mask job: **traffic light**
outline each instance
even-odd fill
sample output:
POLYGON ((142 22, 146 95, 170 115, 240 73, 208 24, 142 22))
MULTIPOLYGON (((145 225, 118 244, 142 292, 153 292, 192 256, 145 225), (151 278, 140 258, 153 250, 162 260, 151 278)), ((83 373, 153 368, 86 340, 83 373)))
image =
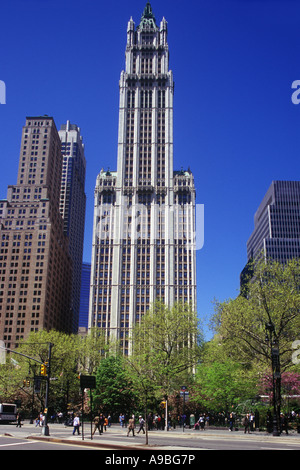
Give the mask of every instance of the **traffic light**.
POLYGON ((41 365, 41 374, 42 376, 46 376, 47 374, 47 367, 46 363, 45 363, 41 365))

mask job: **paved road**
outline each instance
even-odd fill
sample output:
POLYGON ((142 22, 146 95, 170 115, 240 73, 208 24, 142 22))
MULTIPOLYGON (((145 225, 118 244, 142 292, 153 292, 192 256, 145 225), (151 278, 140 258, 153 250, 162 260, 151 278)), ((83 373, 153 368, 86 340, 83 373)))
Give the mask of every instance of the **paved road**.
POLYGON ((0 436, 0 452, 3 450, 15 451, 18 450, 31 450, 29 451, 37 450, 41 451, 48 450, 82 450, 87 451, 94 450, 98 450, 97 448, 93 448, 85 447, 77 445, 70 443, 70 445, 62 443, 50 442, 40 441, 28 439, 11 437, 7 437, 0 436))
POLYGON ((21 429, 13 425, 0 425, 0 450, 23 450, 52 449, 69 450, 73 448, 80 449, 125 450, 129 451, 134 450, 161 451, 177 451, 189 453, 195 453, 202 450, 300 450, 300 434, 283 435, 276 437, 262 433, 245 434, 241 431, 231 433, 226 430, 217 430, 208 428, 204 431, 185 430, 179 429, 168 431, 150 431, 149 436, 149 446, 145 447, 145 436, 141 434, 134 437, 126 435, 126 430, 114 425, 101 435, 95 434, 91 440, 91 428, 89 424, 84 424, 84 435, 76 436, 72 435, 73 428, 57 424, 49 424, 49 437, 42 435, 42 429, 25 422, 21 429))

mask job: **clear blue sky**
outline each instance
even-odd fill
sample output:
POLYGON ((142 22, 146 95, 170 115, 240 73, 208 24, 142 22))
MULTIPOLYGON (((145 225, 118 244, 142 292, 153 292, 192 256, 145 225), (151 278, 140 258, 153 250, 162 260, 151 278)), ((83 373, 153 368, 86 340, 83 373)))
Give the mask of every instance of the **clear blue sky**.
MULTIPOLYGON (((187 2, 176 0, 153 0, 151 4, 158 24, 164 15, 168 23, 169 32, 170 64, 175 81, 174 126, 174 169, 190 166, 195 176, 198 203, 205 204, 205 241, 203 249, 197 252, 198 316, 206 320, 213 311, 212 301, 236 297, 239 287, 239 275, 246 262, 246 242, 252 231, 254 213, 273 179, 299 180, 300 130, 300 105, 291 104, 292 82, 300 79, 300 2, 291 0, 191 0, 187 2)), ((58 128, 68 120, 80 126, 86 148, 87 169, 86 184, 87 204, 84 261, 90 261, 91 251, 93 208, 93 193, 97 174, 102 167, 114 170, 117 164, 117 148, 119 77, 125 63, 126 28, 130 16, 138 24, 147 0, 112 1, 106 2, 91 0, 11 0, 2 3, 0 38, 1 48, 0 77, 6 84, 6 105, 0 105, 0 198, 6 198, 7 185, 16 184, 22 127, 26 116, 47 114, 53 116, 58 128)))

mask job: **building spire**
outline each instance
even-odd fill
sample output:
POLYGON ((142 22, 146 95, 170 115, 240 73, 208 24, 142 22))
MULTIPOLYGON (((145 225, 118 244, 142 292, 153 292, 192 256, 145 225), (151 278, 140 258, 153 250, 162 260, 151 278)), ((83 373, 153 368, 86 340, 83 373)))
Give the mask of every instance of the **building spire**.
POLYGON ((147 3, 144 10, 142 17, 147 18, 151 18, 155 19, 153 13, 152 8, 150 2, 147 2, 147 3))
POLYGON ((149 25, 153 27, 156 27, 156 23, 155 16, 154 16, 150 2, 147 2, 143 12, 139 26, 139 27, 143 27, 144 26, 149 25))

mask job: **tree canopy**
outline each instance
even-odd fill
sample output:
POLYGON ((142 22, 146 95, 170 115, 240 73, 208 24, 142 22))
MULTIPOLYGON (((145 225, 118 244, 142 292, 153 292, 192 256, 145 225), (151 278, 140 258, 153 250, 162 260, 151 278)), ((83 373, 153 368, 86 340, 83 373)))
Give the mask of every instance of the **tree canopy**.
POLYGON ((133 330, 132 339, 133 349, 130 361, 139 377, 148 383, 151 382, 157 388, 161 390, 162 394, 168 396, 178 385, 181 374, 188 370, 193 371, 200 358, 203 341, 202 335, 196 313, 192 309, 190 305, 186 303, 175 303, 172 307, 168 307, 158 300, 146 313, 133 330))
POLYGON ((292 343, 296 340, 300 330, 300 260, 291 260, 285 265, 275 261, 261 260, 253 265, 253 275, 248 282, 247 296, 239 295, 236 299, 217 304, 216 313, 214 320, 215 328, 231 356, 246 364, 252 361, 258 361, 266 364, 270 362, 272 344, 267 340, 268 328, 272 327, 272 336, 279 348, 281 367, 283 371, 292 367, 292 343))

